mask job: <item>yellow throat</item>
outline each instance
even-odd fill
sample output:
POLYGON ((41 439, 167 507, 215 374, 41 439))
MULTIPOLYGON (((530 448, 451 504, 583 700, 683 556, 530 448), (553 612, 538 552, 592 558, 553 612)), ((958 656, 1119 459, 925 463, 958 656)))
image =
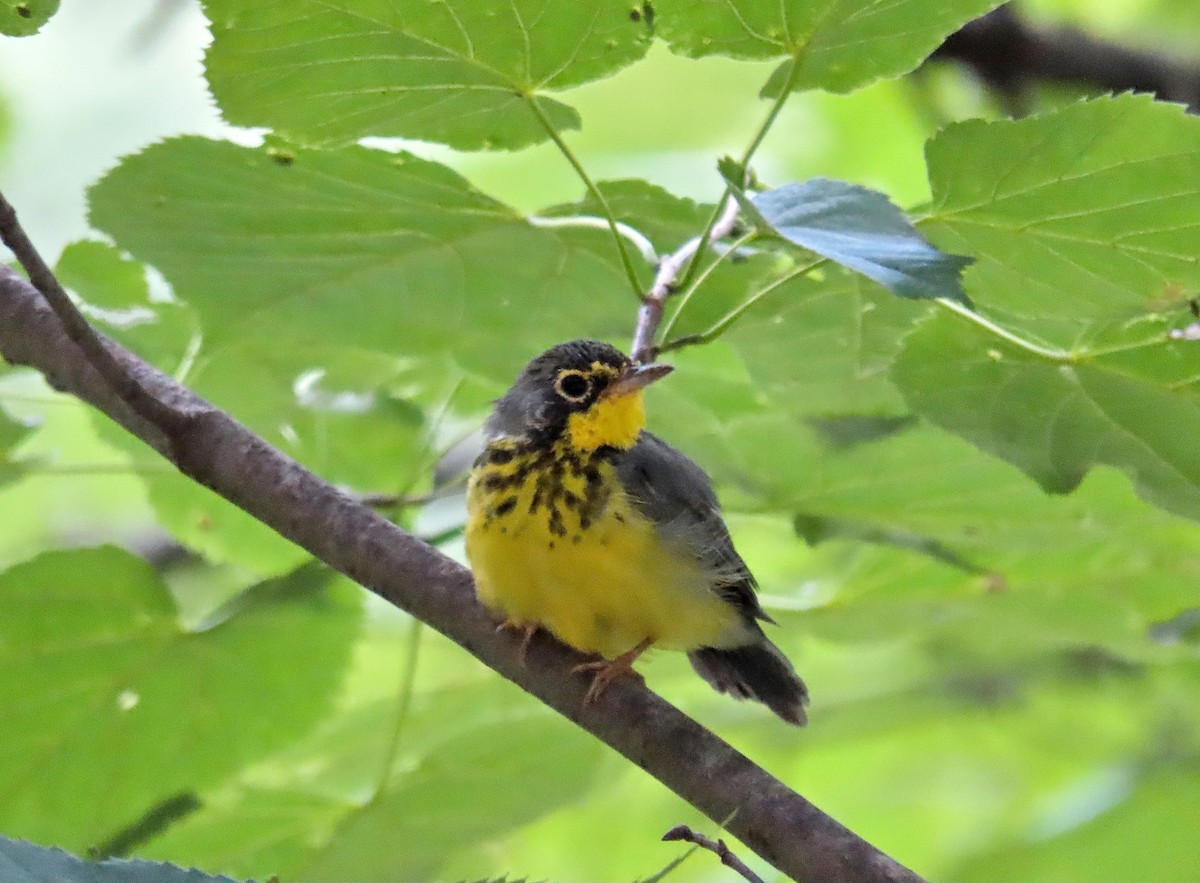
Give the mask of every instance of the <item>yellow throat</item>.
POLYGON ((633 446, 645 424, 645 412, 642 390, 638 390, 609 398, 602 397, 586 411, 570 414, 567 426, 567 435, 570 445, 578 450, 588 452, 604 447, 627 449, 633 446))

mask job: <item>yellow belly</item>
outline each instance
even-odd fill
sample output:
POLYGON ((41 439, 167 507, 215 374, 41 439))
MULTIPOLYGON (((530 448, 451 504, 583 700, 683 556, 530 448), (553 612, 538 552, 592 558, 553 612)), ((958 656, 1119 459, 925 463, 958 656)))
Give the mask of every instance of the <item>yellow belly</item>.
MULTIPOLYGON (((505 514, 488 516, 487 502, 496 503, 473 480, 468 496, 467 552, 481 602, 511 621, 539 623, 574 648, 612 658, 649 638, 658 647, 688 651, 703 646, 733 646, 745 640, 744 625, 734 608, 718 596, 692 554, 664 545, 652 524, 637 512, 614 483, 615 491, 600 516, 582 528, 569 511, 554 531, 544 507, 529 515, 535 484, 532 480, 504 495, 516 501, 505 514)), ((615 482, 609 466, 604 478, 615 482)))

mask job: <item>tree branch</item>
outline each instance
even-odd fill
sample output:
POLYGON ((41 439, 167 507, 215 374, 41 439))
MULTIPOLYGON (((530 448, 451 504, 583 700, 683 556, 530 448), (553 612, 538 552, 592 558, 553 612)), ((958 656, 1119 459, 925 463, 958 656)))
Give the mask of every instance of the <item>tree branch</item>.
POLYGON ((959 61, 971 67, 989 86, 1010 97, 1018 97, 1028 84, 1035 81, 1078 84, 1112 92, 1133 91, 1150 93, 1161 100, 1185 103, 1193 113, 1200 111, 1200 64, 1187 62, 1151 52, 1126 48, 1091 36, 1074 28, 1037 28, 1024 21, 1009 4, 969 23, 948 38, 932 57, 959 61))
MULTIPOLYGON (((168 439, 171 430, 178 427, 184 416, 167 403, 156 399, 145 391, 134 376, 123 370, 73 303, 20 225, 15 210, 4 196, 0 193, 0 238, 25 268, 33 285, 43 296, 56 315, 68 336, 86 356, 89 362, 135 412, 159 428, 168 439)), ((171 452, 161 447, 162 438, 156 448, 169 457, 171 452)))
POLYGON ((723 864, 736 872, 750 883, 764 883, 763 879, 756 874, 730 850, 724 840, 719 839, 715 841, 692 830, 689 826, 680 824, 670 829, 662 837, 662 841, 686 841, 716 854, 723 864))
POLYGON ((632 359, 637 362, 647 363, 653 361, 657 353, 654 339, 663 316, 665 302, 675 291, 674 284, 679 273, 700 248, 702 243, 711 244, 729 235, 735 227, 739 206, 734 196, 728 196, 717 221, 701 236, 695 237, 659 262, 654 282, 639 308, 631 352, 632 359))
POLYGON ((450 638, 490 667, 624 755, 717 823, 732 818, 727 829, 764 859, 792 878, 837 883, 869 881, 919 881, 918 877, 850 831, 643 686, 630 681, 613 684, 594 704, 582 704, 587 681, 568 672, 584 658, 560 643, 545 638, 534 641, 522 666, 516 639, 501 633, 476 600, 469 571, 295 463, 228 415, 119 346, 88 328, 104 352, 98 368, 36 289, 11 270, 0 267, 0 352, 9 362, 38 368, 54 387, 78 396, 160 451, 172 453, 175 465, 185 474, 218 493, 331 566, 450 638), (160 427, 124 395, 130 389, 185 417, 174 426, 160 427), (112 365, 128 376, 132 385, 114 382, 112 365))

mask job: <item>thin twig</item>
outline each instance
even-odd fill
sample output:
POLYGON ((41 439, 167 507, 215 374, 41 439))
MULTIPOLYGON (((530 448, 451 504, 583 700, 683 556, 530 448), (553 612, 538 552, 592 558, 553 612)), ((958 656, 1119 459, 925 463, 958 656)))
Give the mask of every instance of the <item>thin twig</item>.
POLYGON ((397 706, 391 734, 385 750, 378 781, 374 792, 368 801, 368 805, 376 803, 383 795, 391 777, 410 710, 413 696, 420 653, 420 644, 424 625, 421 620, 413 618, 410 623, 407 643, 397 698, 397 706))
POLYGON ((658 871, 648 877, 635 880, 634 883, 659 883, 663 880, 686 861, 696 852, 701 848, 697 845, 693 844, 682 853, 674 858, 658 871))
POLYGON ((17 459, 8 462, 28 474, 44 476, 82 476, 105 475, 156 475, 169 474, 174 471, 166 464, 103 463, 93 464, 63 464, 43 463, 36 460, 24 460, 17 459))
POLYGON ((72 301, 30 240, 20 224, 15 209, 0 192, 0 238, 25 269, 33 286, 40 292, 59 319, 67 335, 114 391, 135 413, 155 426, 167 436, 186 419, 186 415, 146 392, 134 377, 118 363, 99 334, 93 329, 72 301))
POLYGON ((635 295, 640 296, 641 286, 626 247, 625 240, 618 229, 618 222, 602 191, 596 185, 586 170, 541 108, 535 96, 529 96, 527 103, 545 131, 582 181, 589 194, 595 199, 604 215, 615 242, 620 260, 635 295))
POLYGON ((713 840, 692 830, 689 826, 681 824, 670 829, 662 837, 662 841, 685 841, 710 851, 717 855, 723 864, 736 872, 750 883, 764 883, 764 881, 733 853, 722 839, 713 840))
POLYGON ((745 246, 757 237, 758 233, 754 230, 749 230, 734 240, 722 251, 696 276, 694 280, 679 296, 674 310, 662 327, 659 336, 664 340, 670 339, 671 332, 681 317, 692 297, 700 290, 707 279, 726 258, 749 251, 745 246))
POLYGON ((718 320, 704 332, 686 335, 665 342, 657 348, 660 353, 679 349, 689 346, 711 342, 720 336, 751 307, 764 297, 783 285, 814 271, 828 262, 828 258, 819 258, 794 270, 770 283, 757 291, 718 320))
POLYGON ((189 790, 168 797, 151 807, 136 821, 122 828, 105 841, 88 849, 89 858, 96 863, 113 857, 126 858, 130 853, 202 809, 204 805, 198 795, 189 790))
MULTIPOLYGON (((637 362, 652 362, 657 352, 654 340, 663 315, 665 301, 675 290, 675 282, 679 272, 693 255, 700 249, 703 239, 698 236, 690 240, 659 263, 654 282, 639 308, 637 324, 631 350, 632 358, 637 362)), ((735 228, 739 206, 734 196, 729 196, 716 222, 709 227, 706 233, 709 244, 730 235, 735 228)))
POLYGON ((370 493, 360 494, 356 497, 361 503, 374 509, 406 508, 423 505, 461 493, 465 486, 462 482, 449 485, 445 485, 423 494, 404 494, 370 493))

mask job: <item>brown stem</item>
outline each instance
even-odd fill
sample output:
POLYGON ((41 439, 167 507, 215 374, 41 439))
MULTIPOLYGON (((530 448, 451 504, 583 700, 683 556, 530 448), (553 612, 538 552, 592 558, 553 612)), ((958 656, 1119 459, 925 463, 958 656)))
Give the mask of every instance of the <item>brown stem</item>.
POLYGON ((670 829, 662 837, 662 841, 683 841, 691 843, 714 853, 720 858, 722 864, 734 870, 750 883, 764 883, 761 877, 756 874, 730 850, 724 840, 719 839, 715 841, 692 830, 689 826, 680 824, 670 829))
MULTIPOLYGON (((702 237, 695 237, 660 261, 652 287, 644 297, 640 308, 630 354, 635 362, 644 363, 652 362, 657 354, 654 340, 663 317, 665 301, 675 292, 674 284, 679 273, 700 247, 702 237)), ((707 236, 708 243, 713 243, 729 235, 734 229, 739 208, 736 199, 729 196, 718 220, 709 230, 707 236)))

